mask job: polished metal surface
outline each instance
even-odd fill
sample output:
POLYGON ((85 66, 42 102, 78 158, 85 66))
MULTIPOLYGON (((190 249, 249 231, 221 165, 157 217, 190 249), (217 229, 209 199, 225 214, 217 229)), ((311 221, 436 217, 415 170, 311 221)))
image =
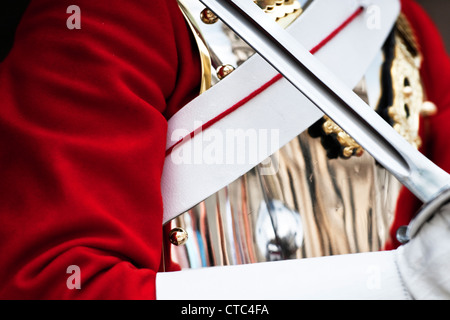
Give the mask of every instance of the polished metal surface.
POLYGON ((166 229, 181 227, 189 234, 189 240, 182 246, 168 245, 171 261, 183 269, 240 264, 361 252, 377 251, 383 248, 387 239, 399 190, 401 185, 392 175, 376 164, 374 159, 367 152, 361 157, 331 160, 327 159, 325 150, 317 139, 312 139, 307 133, 303 133, 284 147, 272 157, 271 164, 278 166, 276 175, 260 175, 260 169, 267 168, 262 164, 189 211, 170 222, 166 229))
POLYGON ((187 241, 189 237, 188 233, 182 228, 178 227, 175 227, 170 231, 168 236, 169 240, 173 245, 178 246, 184 245, 187 241))
POLYGON ((191 31, 196 43, 199 51, 202 73, 204 75, 201 79, 200 88, 200 94, 209 89, 212 85, 211 80, 211 70, 212 66, 211 59, 211 53, 207 46, 205 41, 199 28, 196 24, 194 19, 190 16, 190 12, 187 8, 184 0, 177 0, 178 5, 182 13, 185 18, 187 24, 191 31))
MULTIPOLYGON (((401 184, 394 176, 381 167, 371 155, 364 151, 361 156, 347 159, 329 159, 319 139, 312 139, 306 131, 282 148, 267 161, 262 163, 240 178, 166 225, 164 237, 166 271, 214 266, 231 265, 362 252, 377 251, 383 248, 387 240, 395 209, 401 184), (263 173, 272 171, 277 173, 268 175, 263 173)), ((225 28, 225 32, 232 41, 226 45, 231 46, 239 64, 240 57, 248 58, 254 52, 251 48, 243 46, 238 38, 225 28)), ((366 85, 364 78, 354 90, 365 102, 369 103, 368 90, 373 84, 366 85)), ((417 101, 414 105, 421 106, 423 102, 417 101)))
POLYGON ((214 12, 299 90, 352 137, 381 164, 424 203, 431 201, 441 193, 450 188, 450 176, 415 149, 364 102, 321 64, 289 34, 268 18, 252 3, 244 1, 230 0, 223 1, 211 0, 200 0, 214 12))

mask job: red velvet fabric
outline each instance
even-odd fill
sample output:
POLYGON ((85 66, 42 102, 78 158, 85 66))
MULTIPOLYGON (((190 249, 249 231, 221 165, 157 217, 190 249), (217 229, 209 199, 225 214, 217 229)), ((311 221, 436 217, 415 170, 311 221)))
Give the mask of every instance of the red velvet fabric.
MULTIPOLYGON (((422 119, 421 124, 420 132, 423 142, 421 150, 424 154, 444 170, 450 173, 450 149, 449 145, 450 129, 450 60, 441 37, 437 28, 431 19, 417 3, 411 0, 402 0, 402 11, 406 16, 413 28, 420 45, 420 50, 423 57, 423 62, 421 68, 421 74, 426 93, 426 99, 435 103, 438 108, 438 113, 434 116, 422 119)), ((407 225, 420 209, 422 203, 405 188, 403 188, 398 202, 396 214, 391 230, 391 241, 388 242, 386 249, 391 249, 396 248, 400 245, 395 236, 397 229, 403 225, 407 225)))
POLYGON ((162 233, 162 201, 160 185, 165 149, 167 119, 198 93, 200 74, 199 58, 183 18, 175 0, 94 1, 90 0, 75 1, 81 10, 81 30, 68 30, 66 20, 71 16, 65 12, 72 1, 32 0, 18 28, 14 47, 0 68, 0 299, 155 299, 155 277, 160 265, 162 233), (72 275, 65 272, 70 265, 78 265, 81 271, 81 290, 69 290, 65 281, 72 275))

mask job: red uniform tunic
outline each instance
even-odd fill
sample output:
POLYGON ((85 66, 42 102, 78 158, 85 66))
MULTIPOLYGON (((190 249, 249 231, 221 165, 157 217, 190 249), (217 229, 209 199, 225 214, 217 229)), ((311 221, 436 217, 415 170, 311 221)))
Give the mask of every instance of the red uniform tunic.
MULTIPOLYGON (((14 47, 0 68, 0 299, 155 299, 155 276, 160 267, 162 240, 162 205, 160 183, 165 151, 167 119, 198 93, 200 70, 197 52, 175 0, 94 1, 80 0, 75 2, 81 9, 81 30, 69 30, 66 26, 68 1, 32 0, 18 28, 14 47), (80 266, 81 273, 81 290, 68 289, 66 269, 72 265, 80 266)), ((428 95, 440 108, 439 115, 430 119, 427 134, 427 153, 445 169, 450 170, 450 150, 445 148, 450 127, 444 123, 450 118, 450 65, 434 26, 419 7, 409 0, 404 0, 404 11, 415 27, 425 56, 424 77, 428 95)), ((415 210, 409 197, 403 196, 396 224, 404 224, 415 210)))
POLYGON ((68 30, 66 22, 70 15, 65 12, 74 1, 32 0, 17 30, 14 48, 0 67, 0 298, 41 298, 46 299, 77 298, 90 299, 125 298, 135 299, 155 298, 155 276, 160 264, 162 233, 162 203, 160 183, 165 151, 167 118, 199 92, 200 67, 198 55, 175 0, 94 1, 90 0, 75 1, 81 10, 81 29, 68 30), (69 275, 65 272, 70 265, 78 265, 81 271, 81 290, 69 290, 65 283, 69 275))
MULTIPOLYGON (((402 10, 408 19, 412 26, 419 43, 423 61, 421 68, 421 74, 426 95, 426 99, 436 104, 438 108, 438 113, 434 116, 423 119, 421 123, 420 132, 423 142, 422 152, 445 171, 450 172, 450 148, 449 144, 450 130, 450 60, 444 46, 444 44, 436 27, 432 21, 420 6, 412 0, 402 0, 402 10)), ((404 187, 399 198, 397 210, 394 222, 391 231, 391 242, 387 244, 386 249, 397 248, 400 244, 395 237, 396 230, 403 225, 407 225, 420 208, 421 203, 404 187)))

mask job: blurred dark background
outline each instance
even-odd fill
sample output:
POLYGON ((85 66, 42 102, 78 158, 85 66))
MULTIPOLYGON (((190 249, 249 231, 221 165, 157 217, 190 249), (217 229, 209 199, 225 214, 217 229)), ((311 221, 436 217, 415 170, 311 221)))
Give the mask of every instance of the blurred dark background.
POLYGON ((432 18, 439 29, 444 41, 446 45, 448 55, 450 52, 450 0, 416 0, 427 12, 431 18, 432 18))

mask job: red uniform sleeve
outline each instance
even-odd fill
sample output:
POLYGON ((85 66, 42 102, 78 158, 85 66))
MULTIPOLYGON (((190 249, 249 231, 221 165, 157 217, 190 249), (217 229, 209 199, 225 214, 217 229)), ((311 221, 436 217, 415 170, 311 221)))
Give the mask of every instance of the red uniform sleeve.
POLYGON ((155 277, 160 265, 162 234, 162 201, 160 183, 165 151, 167 119, 198 92, 200 69, 197 53, 193 47, 189 32, 175 0, 94 1, 90 0, 76 0, 81 12, 81 29, 68 30, 66 23, 71 14, 65 13, 73 1, 32 0, 17 30, 14 48, 0 66, 0 299, 155 299, 155 277), (71 274, 66 269, 72 265, 79 266, 81 289, 70 289, 66 283, 71 274))
MULTIPOLYGON (((450 149, 449 145, 450 127, 450 60, 438 30, 433 22, 421 7, 415 2, 411 0, 402 0, 402 10, 405 15, 412 26, 419 43, 423 61, 421 68, 421 74, 427 99, 437 105, 438 111, 435 116, 428 117, 422 120, 420 133, 423 141, 423 146, 421 150, 425 155, 443 169, 450 173, 450 149)), ((396 231, 400 226, 407 225, 419 210, 422 203, 412 195, 409 191, 404 188, 401 193, 399 200, 395 219, 392 227, 391 234, 392 243, 389 243, 388 249, 394 248, 400 245, 395 236, 396 231)))

